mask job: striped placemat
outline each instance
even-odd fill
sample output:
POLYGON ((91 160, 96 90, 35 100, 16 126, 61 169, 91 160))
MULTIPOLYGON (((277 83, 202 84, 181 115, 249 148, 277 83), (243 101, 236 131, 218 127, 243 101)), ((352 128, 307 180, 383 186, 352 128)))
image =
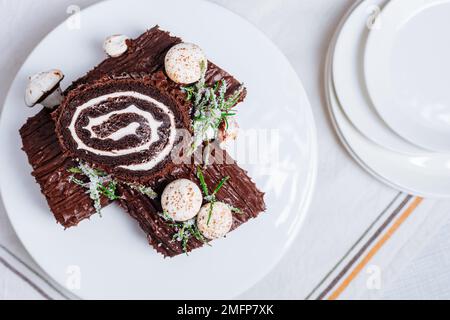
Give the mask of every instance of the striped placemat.
POLYGON ((306 298, 311 299, 320 299, 333 300, 340 299, 379 298, 383 296, 383 292, 414 256, 438 228, 441 223, 446 220, 446 214, 447 210, 443 202, 428 200, 403 193, 398 193, 386 206, 385 208, 358 238, 345 254, 316 285, 306 298))
MULTIPOLYGON (((383 291, 402 269, 398 266, 408 264, 408 258, 412 258, 429 236, 445 218, 446 209, 437 202, 401 193, 397 193, 375 219, 369 223, 366 230, 360 235, 355 237, 355 242, 339 261, 329 261, 330 271, 322 278, 315 281, 316 285, 305 298, 310 299, 351 299, 380 297, 383 291)), ((46 276, 25 252, 16 253, 4 244, 0 244, 0 299, 72 299, 77 298, 68 290, 61 287, 46 276)), ((17 240, 12 237, 7 237, 10 247, 17 247, 17 240)), ((314 252, 310 252, 309 256, 314 259, 314 252)))

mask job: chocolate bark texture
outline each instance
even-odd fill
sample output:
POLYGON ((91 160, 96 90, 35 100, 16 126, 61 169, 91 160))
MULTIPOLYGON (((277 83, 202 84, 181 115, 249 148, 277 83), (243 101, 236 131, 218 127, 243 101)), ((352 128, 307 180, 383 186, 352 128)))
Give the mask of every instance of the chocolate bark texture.
MULTIPOLYGON (((29 119, 20 130, 23 143, 23 148, 33 169, 32 173, 46 198, 49 206, 57 221, 65 227, 75 226, 82 220, 91 216, 95 211, 91 200, 85 189, 68 181, 69 175, 67 169, 76 165, 66 150, 62 150, 55 132, 55 125, 48 110, 44 109, 29 119)), ((77 90, 82 91, 94 83, 105 81, 125 79, 133 79, 150 81, 150 85, 172 98, 180 108, 185 108, 186 114, 190 113, 191 106, 186 101, 186 97, 180 86, 169 79, 164 72, 164 58, 167 51, 174 45, 181 42, 180 38, 171 36, 168 32, 162 31, 156 26, 133 40, 128 40, 128 51, 117 58, 107 58, 84 76, 73 82, 64 92, 65 96, 69 96, 72 91, 77 90)), ((128 205, 122 200, 122 205, 133 215, 136 211, 136 217, 147 234, 150 240, 158 237, 158 233, 150 234, 152 229, 147 225, 155 223, 152 217, 145 221, 145 212, 153 212, 152 205, 157 203, 129 188, 121 186, 123 193, 131 201, 128 205), (139 204, 145 207, 137 210, 139 204)), ((227 95, 233 94, 242 84, 221 68, 209 61, 205 77, 207 83, 211 85, 218 81, 225 80, 228 86, 227 95)), ((184 166, 173 171, 158 184, 154 187, 159 190, 179 173, 195 178, 195 171, 193 167, 184 166)), ((234 228, 263 210, 263 201, 241 216, 235 216, 234 228)), ((166 241, 161 244, 149 241, 156 247, 162 248, 167 242, 167 249, 158 249, 161 253, 170 256, 180 253, 179 249, 170 249, 170 244, 166 241)), ((250 178, 236 165, 231 165, 229 175, 240 174, 244 181, 250 178)), ((248 200, 236 197, 237 206, 247 207, 248 200)), ((259 193, 253 183, 253 188, 249 187, 248 194, 253 190, 255 194, 259 193)), ((241 93, 239 102, 245 98, 246 93, 245 88, 241 93)), ((53 115, 57 120, 60 108, 57 108, 53 115)), ((102 198, 102 204, 107 205, 109 200, 102 198)), ((203 243, 189 245, 191 249, 203 243)), ((243 197, 245 192, 240 190, 243 197)))
MULTIPOLYGON (((64 156, 57 138, 55 134, 55 124, 48 109, 44 108, 37 114, 33 117, 28 119, 20 130, 23 146, 22 148, 28 156, 28 160, 33 169, 32 174, 37 182, 40 186, 42 192, 46 198, 48 204, 58 223, 66 228, 75 226, 82 220, 90 217, 95 211, 92 201, 84 188, 73 183, 69 182, 70 173, 66 170, 77 165, 74 161, 64 156)), ((101 202, 104 207, 109 203, 107 199, 102 196, 101 202)))
MULTIPOLYGON (((208 188, 212 191, 224 177, 229 176, 230 178, 217 193, 217 200, 239 209, 239 213, 233 212, 232 231, 252 218, 256 218, 261 212, 265 211, 264 193, 258 190, 255 184, 248 175, 246 171, 241 168, 233 161, 228 160, 223 164, 211 164, 202 170, 208 188)), ((150 245, 154 247, 156 251, 167 257, 171 257, 185 253, 181 242, 173 239, 176 231, 162 215, 162 210, 159 197, 151 199, 127 185, 121 185, 120 190, 121 196, 120 205, 137 221, 144 232, 150 245)), ((167 185, 177 179, 186 178, 200 185, 197 175, 198 165, 193 163, 176 166, 168 175, 154 182, 153 188, 159 196, 167 185)), ((202 246, 206 243, 191 236, 187 244, 187 253, 202 246)), ((230 159, 224 150, 225 158, 230 159)))
MULTIPOLYGON (((185 97, 184 93, 180 95, 181 85, 177 84, 169 79, 164 72, 164 58, 168 50, 173 46, 183 41, 180 38, 171 36, 169 32, 160 30, 157 25, 145 32, 137 38, 132 40, 127 40, 128 48, 126 52, 118 57, 111 57, 106 59, 84 76, 73 82, 65 91, 66 94, 75 88, 101 79, 105 77, 116 79, 123 77, 129 77, 140 78, 152 75, 152 77, 165 81, 167 86, 166 90, 172 95, 184 103, 185 97)), ((211 85, 218 81, 226 81, 228 86, 227 94, 229 95, 233 93, 241 87, 241 83, 226 71, 220 68, 209 60, 205 77, 206 82, 211 85)), ((240 101, 244 100, 246 93, 245 88, 241 93, 240 101)))

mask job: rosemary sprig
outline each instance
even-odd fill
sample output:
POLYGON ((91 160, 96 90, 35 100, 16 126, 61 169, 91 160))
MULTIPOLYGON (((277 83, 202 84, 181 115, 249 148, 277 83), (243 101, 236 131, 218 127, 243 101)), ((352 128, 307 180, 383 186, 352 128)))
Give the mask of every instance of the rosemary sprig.
POLYGON ((162 210, 164 211, 160 214, 162 218, 166 221, 175 223, 175 222, 172 218, 167 212, 168 211, 162 210))
POLYGON ((208 243, 203 236, 197 227, 198 226, 194 223, 195 224, 188 225, 188 229, 191 234, 192 235, 198 240, 204 242, 204 243, 208 243))
POLYGON ((67 170, 73 174, 69 177, 69 181, 76 184, 81 186, 87 189, 86 193, 87 192, 94 203, 93 205, 96 211, 101 217, 101 194, 107 198, 112 201, 118 199, 119 197, 116 193, 117 183, 108 175, 104 172, 100 170, 91 168, 86 163, 79 162, 77 167, 72 167, 67 170), (74 176, 76 174, 81 175, 85 177, 89 181, 85 182, 83 180, 79 179, 74 176))
MULTIPOLYGON (((101 170, 92 168, 86 164, 80 161, 77 167, 70 167, 67 171, 73 174, 69 177, 69 181, 81 186, 86 189, 94 203, 93 205, 97 213, 101 216, 101 195, 112 201, 119 199, 120 197, 117 193, 117 188, 118 182, 101 170), (88 181, 86 182, 74 176, 76 175, 80 175, 88 181)), ((149 187, 137 184, 132 184, 126 183, 126 184, 143 194, 148 196, 153 199, 158 195, 149 187)))
POLYGON ((208 186, 206 184, 204 176, 202 171, 200 167, 197 167, 197 176, 200 182, 201 187, 205 197, 208 196, 209 196, 208 186))
POLYGON ((227 85, 225 80, 217 81, 213 87, 208 87, 205 83, 205 76, 206 66, 202 63, 202 76, 200 80, 192 86, 181 88, 186 94, 186 99, 194 104, 194 115, 192 124, 194 133, 193 142, 191 146, 191 152, 195 151, 198 146, 205 142, 216 139, 219 127, 223 121, 228 128, 228 118, 235 115, 235 112, 230 112, 230 110, 238 101, 243 89, 243 85, 230 96, 226 99, 227 85))
POLYGON ((215 201, 211 201, 210 204, 209 208, 208 213, 207 225, 209 225, 211 217, 212 217, 213 207, 215 203, 215 201))
POLYGON ((172 239, 181 242, 183 251, 186 253, 187 253, 187 246, 190 236, 186 229, 186 224, 182 224, 178 230, 178 232, 174 234, 172 239))
POLYGON ((215 190, 214 190, 212 195, 214 195, 215 197, 215 195, 222 187, 230 178, 231 177, 227 176, 223 178, 222 178, 218 185, 216 186, 215 190))
MULTIPOLYGON (((204 195, 204 199, 208 202, 210 203, 208 214, 207 225, 209 225, 212 214, 214 204, 217 202, 216 195, 223 186, 230 178, 229 176, 223 177, 217 185, 212 193, 209 193, 208 187, 206 184, 204 176, 200 166, 198 166, 197 169, 197 176, 200 182, 201 187, 204 195)), ((229 205, 228 205, 231 211, 237 213, 242 213, 242 211, 238 208, 233 207, 229 205)))
POLYGON ((80 169, 77 167, 72 167, 67 170, 67 171, 73 174, 80 174, 82 173, 81 169, 80 169))
POLYGON ((75 176, 70 176, 69 178, 69 182, 71 182, 83 187, 85 187, 86 183, 82 181, 81 180, 74 177, 75 176))
POLYGON ((150 187, 138 184, 130 183, 126 183, 128 186, 137 191, 147 196, 151 199, 154 199, 159 195, 150 187))
POLYGON ((107 186, 103 185, 99 185, 98 187, 101 194, 105 196, 110 200, 115 200, 120 198, 117 194, 116 196, 116 191, 117 183, 114 181, 110 181, 107 186))
POLYGON ((175 222, 165 210, 160 215, 168 224, 176 230, 176 233, 172 236, 172 240, 175 241, 181 242, 182 250, 187 254, 188 249, 187 246, 189 241, 191 237, 193 237, 202 242, 206 244, 208 243, 199 230, 195 222, 195 219, 191 219, 187 221, 183 222, 175 222))
POLYGON ((228 205, 231 211, 238 214, 242 214, 243 213, 241 209, 234 207, 230 205, 228 205))
MULTIPOLYGON (((72 167, 66 170, 69 172, 75 174, 81 174, 84 172, 78 167, 72 167)), ((96 169, 92 169, 96 175, 101 176, 106 176, 106 173, 100 170, 96 169)))

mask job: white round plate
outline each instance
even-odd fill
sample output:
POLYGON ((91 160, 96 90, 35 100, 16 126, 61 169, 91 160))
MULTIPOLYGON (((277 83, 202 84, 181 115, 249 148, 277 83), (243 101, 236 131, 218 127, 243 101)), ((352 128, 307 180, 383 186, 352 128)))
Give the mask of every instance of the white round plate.
POLYGON ((380 28, 371 30, 367 43, 364 60, 365 75, 369 94, 378 112, 390 127, 400 135, 412 143, 429 150, 440 152, 450 152, 450 91, 448 87, 450 80, 450 43, 448 39, 448 32, 450 28, 450 0, 396 0, 388 3, 382 12, 381 17, 380 28))
POLYGON ((81 29, 74 29, 64 22, 54 30, 35 48, 18 73, 9 91, 2 114, 0 130, 2 153, 0 160, 0 184, 4 203, 13 227, 29 253, 46 272, 63 286, 73 277, 73 270, 80 270, 81 287, 72 292, 82 298, 172 299, 219 298, 232 298, 243 292, 264 276, 281 258, 298 233, 311 198, 316 172, 316 142, 314 122, 307 96, 299 79, 287 60, 273 44, 252 25, 236 15, 214 4, 202 1, 153 1, 143 0, 123 1, 115 0, 99 3, 81 12, 81 29), (166 260, 147 244, 146 237, 135 221, 115 205, 105 208, 101 217, 95 216, 76 227, 65 230, 56 223, 37 185, 29 174, 31 169, 21 148, 21 142, 18 131, 28 117, 37 112, 26 108, 23 99, 27 76, 39 71, 55 68, 63 70, 66 75, 63 87, 83 74, 103 59, 102 42, 108 35, 120 33, 135 37, 156 24, 187 41, 199 44, 213 61, 244 82, 248 90, 248 99, 240 105, 238 119, 243 132, 249 129, 273 130, 279 136, 278 144, 272 143, 271 155, 279 158, 260 159, 256 164, 243 164, 258 185, 266 194, 267 211, 209 247, 166 260))
POLYGON ((424 150, 413 145, 402 138, 389 128, 376 111, 372 104, 366 88, 363 70, 364 66, 363 61, 365 45, 370 28, 377 28, 380 26, 375 23, 375 18, 380 12, 382 7, 386 2, 386 0, 367 0, 360 3, 347 17, 338 36, 333 57, 333 67, 332 74, 337 97, 343 110, 349 119, 358 130, 370 140, 382 146, 391 150, 411 154, 417 154, 424 153, 424 150))
POLYGON ((333 124, 340 139, 348 151, 358 164, 359 164, 370 174, 382 182, 395 189, 411 194, 424 197, 442 198, 446 198, 450 197, 450 157, 442 154, 412 155, 408 155, 392 151, 382 147, 363 136, 352 124, 346 116, 337 98, 332 77, 332 59, 331 55, 334 49, 334 40, 330 46, 327 58, 325 72, 325 88, 328 106, 333 124))

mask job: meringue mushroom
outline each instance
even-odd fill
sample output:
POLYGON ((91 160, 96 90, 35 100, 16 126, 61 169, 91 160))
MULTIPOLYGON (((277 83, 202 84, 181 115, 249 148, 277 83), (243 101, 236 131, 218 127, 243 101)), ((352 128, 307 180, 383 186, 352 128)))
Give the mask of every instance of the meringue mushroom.
POLYGON ((186 221, 196 216, 200 209, 203 199, 200 189, 195 183, 187 179, 178 179, 168 184, 162 193, 161 200, 162 209, 175 221, 186 221))
POLYGON ((215 202, 211 203, 208 203, 203 206, 198 214, 197 219, 197 226, 202 235, 210 240, 220 238, 226 235, 230 230, 232 226, 233 218, 232 213, 230 207, 226 204, 222 202, 215 202), (213 206, 211 211, 210 205, 213 206))
POLYGON ((45 72, 41 72, 29 77, 29 81, 26 88, 25 97, 25 102, 28 107, 32 107, 38 103, 42 105, 47 108, 53 108, 61 103, 63 97, 60 85, 61 80, 64 78, 64 74, 59 70, 57 69, 53 69, 45 72))
POLYGON ((232 117, 228 119, 227 118, 227 123, 223 122, 220 126, 218 131, 217 138, 219 145, 222 149, 227 149, 233 141, 235 141, 238 135, 239 131, 239 126, 235 118, 236 117, 232 117))
POLYGON ((207 67, 207 59, 200 47, 191 43, 181 43, 172 47, 167 53, 165 57, 165 69, 169 78, 175 82, 181 84, 190 84, 199 81, 207 67))
POLYGON ((115 34, 117 35, 112 35, 106 38, 103 45, 103 48, 107 55, 111 57, 117 57, 121 55, 127 51, 128 50, 128 46, 127 41, 129 39, 127 36, 123 35, 115 34))

